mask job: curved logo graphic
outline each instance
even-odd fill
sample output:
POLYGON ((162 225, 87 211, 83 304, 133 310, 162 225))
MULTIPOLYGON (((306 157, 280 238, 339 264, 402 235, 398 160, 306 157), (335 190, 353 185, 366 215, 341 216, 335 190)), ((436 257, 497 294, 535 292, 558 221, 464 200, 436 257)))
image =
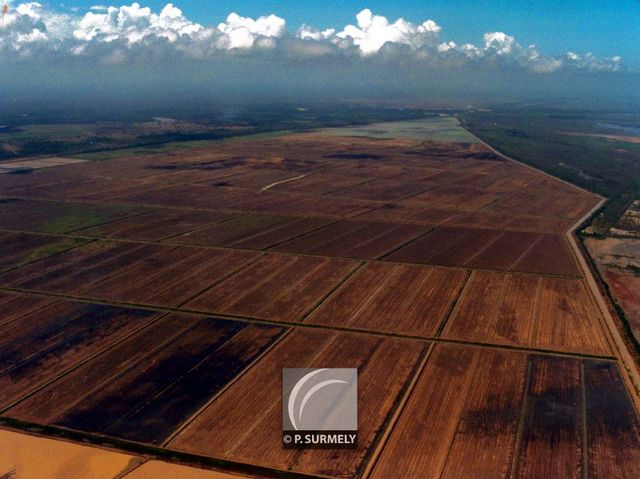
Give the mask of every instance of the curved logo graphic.
POLYGON ((357 431, 357 369, 351 368, 320 368, 316 369, 300 368, 283 369, 283 430, 290 431, 357 431))
POLYGON ((345 381, 340 379, 328 379, 314 384, 306 393, 299 403, 297 418, 295 413, 296 409, 296 402, 300 392, 307 382, 324 371, 329 371, 328 367, 312 371, 301 378, 294 386, 290 394, 288 404, 288 412, 289 418, 295 430, 299 430, 298 423, 302 421, 302 417, 305 405, 314 394, 323 388, 335 384, 349 384, 345 381))

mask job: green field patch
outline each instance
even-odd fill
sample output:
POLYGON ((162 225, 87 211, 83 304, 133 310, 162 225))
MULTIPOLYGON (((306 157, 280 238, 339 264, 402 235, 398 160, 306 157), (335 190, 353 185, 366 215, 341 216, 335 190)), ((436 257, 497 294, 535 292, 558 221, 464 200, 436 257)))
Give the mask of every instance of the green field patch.
POLYGON ((111 205, 95 205, 79 204, 77 205, 70 205, 60 210, 55 211, 46 216, 37 216, 27 220, 22 230, 50 233, 68 233, 123 218, 136 215, 146 211, 151 211, 151 209, 139 207, 135 207, 111 205))
POLYGON ((212 140, 177 141, 158 144, 157 145, 141 146, 76 154, 66 155, 66 157, 94 161, 101 161, 139 155, 163 153, 198 148, 205 148, 211 146, 222 144, 256 140, 267 139, 295 133, 291 131, 281 131, 237 135, 220 139, 212 140))
POLYGON ((24 254, 7 262, 0 262, 0 273, 26 265, 53 255, 87 244, 93 240, 82 238, 63 237, 65 238, 56 238, 51 241, 39 246, 34 247, 24 254))
POLYGON ((318 131, 322 134, 334 136, 357 136, 384 139, 408 139, 428 141, 474 143, 479 141, 461 126, 457 118, 452 116, 436 116, 430 118, 408 121, 375 123, 361 126, 325 129, 318 131))

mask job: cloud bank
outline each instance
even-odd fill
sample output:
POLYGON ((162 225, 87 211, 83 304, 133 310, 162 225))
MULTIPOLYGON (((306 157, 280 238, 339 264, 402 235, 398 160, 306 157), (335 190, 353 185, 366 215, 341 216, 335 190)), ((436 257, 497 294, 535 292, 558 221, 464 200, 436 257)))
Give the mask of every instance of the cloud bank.
POLYGON ((433 20, 428 19, 418 24, 401 19, 392 21, 365 8, 356 15, 355 24, 322 30, 306 24, 294 32, 287 30, 286 20, 274 14, 253 19, 232 13, 218 26, 206 26, 189 20, 177 6, 168 3, 159 13, 137 3, 117 7, 96 5, 83 14, 57 12, 35 2, 13 5, 0 24, 0 64, 67 62, 84 64, 127 65, 141 62, 164 63, 191 61, 206 62, 213 60, 238 58, 245 62, 253 56, 280 62, 341 62, 415 66, 436 70, 476 69, 501 71, 506 69, 538 74, 549 74, 564 71, 599 72, 617 72, 623 70, 620 56, 599 58, 589 53, 581 54, 570 51, 563 55, 551 56, 540 51, 535 45, 523 46, 512 36, 502 32, 487 32, 478 44, 460 44, 443 38, 443 29, 433 20))

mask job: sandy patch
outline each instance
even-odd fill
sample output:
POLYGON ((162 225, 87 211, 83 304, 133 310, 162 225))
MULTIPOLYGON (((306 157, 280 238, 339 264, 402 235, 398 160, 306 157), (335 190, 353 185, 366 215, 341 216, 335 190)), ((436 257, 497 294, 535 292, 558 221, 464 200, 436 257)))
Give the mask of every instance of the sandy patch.
MULTIPOLYGON (((105 450, 94 447, 79 445, 59 440, 41 438, 11 431, 0 430, 0 477, 7 477, 13 479, 112 479, 128 468, 131 462, 139 460, 134 456, 105 450)), ((155 477, 172 477, 158 475, 155 477)))

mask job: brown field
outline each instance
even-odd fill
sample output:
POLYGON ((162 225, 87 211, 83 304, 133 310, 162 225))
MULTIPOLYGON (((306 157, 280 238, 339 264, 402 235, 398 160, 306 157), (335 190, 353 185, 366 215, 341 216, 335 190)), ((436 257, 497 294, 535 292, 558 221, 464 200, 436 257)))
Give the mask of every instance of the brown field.
POLYGON ((279 192, 285 192, 310 195, 323 195, 335 191, 351 187, 371 180, 355 177, 347 177, 335 174, 327 174, 320 172, 307 174, 307 175, 301 178, 279 184, 270 189, 274 191, 279 192))
POLYGON ((351 272, 357 267, 358 263, 351 261, 323 258, 270 254, 260 258, 248 269, 242 270, 216 286, 206 291, 186 304, 185 308, 205 312, 236 315, 292 322, 298 321, 351 272))
POLYGON ((381 427, 394 408, 396 399, 403 389, 421 355, 425 352, 428 344, 423 342, 314 330, 297 330, 289 335, 251 370, 207 407, 200 415, 169 442, 168 446, 175 449, 284 470, 294 469, 301 473, 351 477, 356 473, 377 438, 381 427), (281 423, 280 382, 281 368, 293 364, 300 367, 359 367, 359 447, 354 450, 308 450, 300 452, 279 447, 265 448, 264 444, 279 442, 281 423), (251 394, 251 401, 242 400, 251 394))
POLYGON ((466 279, 464 272, 456 270, 437 269, 417 266, 389 265, 382 263, 373 263, 360 270, 324 302, 305 322, 316 324, 394 333, 400 333, 424 337, 435 336, 466 279), (399 290, 403 291, 402 295, 397 294, 399 290))
POLYGON ((195 230, 210 224, 216 223, 233 218, 232 214, 206 210, 194 210, 164 209, 137 216, 131 219, 127 218, 106 223, 102 225, 80 230, 76 233, 86 236, 153 241, 160 241, 195 230))
POLYGON ((282 332, 282 328, 206 318, 197 319, 185 317, 168 316, 98 358, 85 364, 60 380, 56 381, 7 412, 6 416, 108 435, 159 445, 183 422, 260 353, 282 332), (122 364, 119 369, 113 370, 113 364, 122 364))
POLYGON ((453 221, 453 219, 462 217, 464 213, 458 210, 451 209, 427 207, 415 204, 395 203, 387 203, 358 216, 358 218, 367 220, 380 221, 397 222, 401 219, 404 222, 431 225, 453 221))
POLYGON ((481 229, 446 227, 442 226, 430 232, 390 254, 385 259, 402 262, 501 270, 572 276, 580 275, 578 267, 565 243, 564 237, 560 235, 481 229))
POLYGON ((469 211, 480 209, 490 204, 503 197, 505 194, 484 190, 486 189, 457 186, 442 186, 434 189, 431 189, 424 193, 411 197, 409 201, 435 207, 444 207, 469 211))
POLYGON ((390 179, 374 180, 362 183, 358 185, 335 191, 330 195, 333 196, 360 199, 382 201, 399 201, 436 187, 438 183, 429 183, 428 180, 424 181, 417 181, 390 179))
MULTIPOLYGON (((109 306, 64 302, 58 302, 38 312, 41 324, 35 325, 31 324, 21 327, 20 320, 11 323, 0 350, 0 408, 5 408, 21 397, 43 385, 83 361, 107 348, 137 329, 148 323, 158 316, 157 312, 126 309, 109 306)), ((23 319, 27 322, 33 317, 23 319)))
POLYGON ((17 294, 6 292, 0 292, 0 307, 2 310, 2 316, 0 322, 0 326, 4 327, 8 324, 23 316, 26 316, 39 310, 55 301, 54 298, 31 296, 24 296, 17 294))
POLYGON ((0 277, 0 282, 15 288, 130 303, 178 306, 255 258, 253 254, 245 252, 231 252, 147 244, 105 243, 99 242, 48 258, 32 267, 25 267, 0 277))
POLYGON ((353 258, 376 259, 404 244, 425 232, 426 228, 418 225, 363 222, 352 220, 340 221, 315 231, 282 243, 272 249, 277 251, 309 254, 334 257, 348 257, 353 258))
POLYGON ((288 239, 316 229, 330 223, 330 220, 315 218, 302 218, 270 215, 266 214, 247 214, 232 219, 228 221, 175 237, 172 242, 188 244, 216 246, 236 246, 240 248, 255 249, 261 250, 284 241, 288 239))
POLYGON ((35 235, 24 233, 18 233, 4 232, 0 231, 0 273, 37 261, 50 255, 70 249, 87 242, 86 240, 53 236, 35 235))
POLYGON ((588 353, 598 355, 610 355, 611 351, 602 331, 600 313, 595 307, 583 282, 578 280, 483 272, 474 272, 451 318, 443 331, 443 337, 468 341, 515 345, 528 345, 533 348, 588 353))
MULTIPOLYGON (((565 233, 601 199, 494 153, 480 143, 433 142, 417 139, 334 136, 327 132, 219 142, 200 147, 38 169, 25 175, 0 174, 0 429, 10 428, 146 453, 130 460, 143 461, 162 449, 163 459, 216 469, 214 477, 229 477, 226 472, 252 477, 417 477, 638 477, 640 436, 632 367, 614 336, 596 289, 565 233), (357 449, 292 451, 281 446, 281 367, 359 367, 359 441, 357 449)), ((180 466, 152 461, 118 477, 201 477, 180 466)), ((18 448, 1 447, 0 465, 16 463, 3 457, 18 448)))
POLYGON ((1 227, 13 230, 48 233, 66 233, 123 218, 135 217, 150 210, 146 208, 112 205, 103 205, 74 203, 70 204, 52 202, 48 205, 40 205, 37 209, 42 212, 17 216, 0 220, 1 227))
POLYGON ((613 362, 573 359, 437 345, 401 417, 372 473, 372 477, 421 477, 427 471, 428 477, 465 478, 470 470, 476 478, 515 477, 580 477, 587 468, 594 477, 633 477, 638 459, 639 424, 637 416, 629 413, 629 396, 615 397, 618 392, 622 393, 619 372, 613 362), (614 422, 624 429, 624 436, 619 438, 614 422), (588 445, 588 459, 583 455, 585 437, 588 445), (604 390, 612 386, 612 395, 608 397, 604 390), (413 438, 409 445, 403 438, 413 438), (612 451, 619 440, 620 448, 612 451), (584 421, 585 406, 588 420, 584 421), (496 386, 495 377, 501 378, 496 386))

